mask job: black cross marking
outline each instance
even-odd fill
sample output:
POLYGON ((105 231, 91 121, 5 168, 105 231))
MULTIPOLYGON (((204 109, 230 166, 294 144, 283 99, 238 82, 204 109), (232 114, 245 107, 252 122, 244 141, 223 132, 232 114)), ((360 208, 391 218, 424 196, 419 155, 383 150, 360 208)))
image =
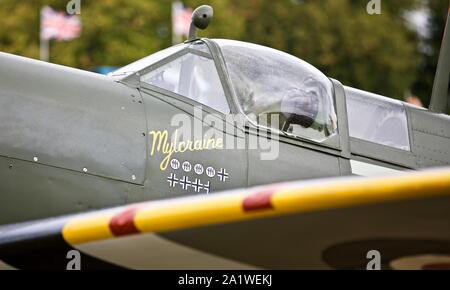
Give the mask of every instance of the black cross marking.
POLYGON ((226 171, 226 169, 222 168, 217 172, 217 176, 218 175, 220 180, 224 182, 229 178, 229 174, 226 171))
POLYGON ((208 181, 207 184, 201 184, 202 188, 206 191, 207 194, 209 194, 210 188, 210 181, 208 181))
POLYGON ((184 190, 188 190, 188 187, 191 186, 191 181, 189 181, 188 177, 184 176, 183 177, 183 178, 179 180, 179 182, 184 190))
POLYGON ((171 187, 175 187, 175 186, 178 182, 179 181, 176 177, 176 174, 171 173, 169 177, 167 177, 167 181, 169 182, 170 186, 171 187))
POLYGON ((201 192, 199 191, 203 188, 201 183, 199 179, 198 180, 196 177, 195 182, 193 182, 191 186, 193 187, 195 192, 201 192))

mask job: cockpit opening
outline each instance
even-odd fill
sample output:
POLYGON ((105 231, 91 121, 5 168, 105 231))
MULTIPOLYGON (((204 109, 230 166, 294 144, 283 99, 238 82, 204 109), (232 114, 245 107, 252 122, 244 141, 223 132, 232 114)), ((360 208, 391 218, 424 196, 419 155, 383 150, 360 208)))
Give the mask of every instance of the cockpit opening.
POLYGON ((321 142, 337 134, 337 119, 334 106, 333 89, 331 81, 313 66, 289 54, 263 46, 237 41, 218 39, 212 41, 218 45, 225 62, 225 68, 216 67, 215 57, 203 40, 189 42, 164 50, 125 67, 111 74, 113 76, 126 78, 135 73, 141 84, 154 86, 188 98, 225 114, 231 113, 229 101, 234 100, 239 109, 253 124, 292 136, 321 142), (229 79, 234 96, 227 96, 223 88, 223 79, 229 79), (219 77, 222 73, 226 74, 225 78, 219 77))

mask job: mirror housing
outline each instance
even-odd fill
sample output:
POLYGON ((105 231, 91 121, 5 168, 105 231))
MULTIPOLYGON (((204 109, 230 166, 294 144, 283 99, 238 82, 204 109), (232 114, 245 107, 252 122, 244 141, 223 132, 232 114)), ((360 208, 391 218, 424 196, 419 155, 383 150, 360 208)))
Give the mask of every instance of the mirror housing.
POLYGON ((194 10, 192 17, 192 20, 190 26, 188 41, 191 41, 197 39, 197 28, 202 30, 206 29, 209 25, 213 17, 214 12, 212 7, 208 5, 202 5, 194 10))

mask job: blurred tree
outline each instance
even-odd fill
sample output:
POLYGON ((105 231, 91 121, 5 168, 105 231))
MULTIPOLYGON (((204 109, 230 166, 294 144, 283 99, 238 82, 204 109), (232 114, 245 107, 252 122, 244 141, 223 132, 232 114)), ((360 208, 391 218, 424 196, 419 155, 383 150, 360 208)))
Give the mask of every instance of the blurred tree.
POLYGON ((203 37, 219 38, 238 39, 245 38, 245 26, 247 25, 245 17, 241 13, 239 5, 234 5, 228 0, 184 0, 183 3, 188 7, 196 8, 201 5, 206 4, 211 5, 214 9, 214 17, 213 21, 206 31, 199 31, 198 36, 203 37))
MULTIPOLYGON (((387 12, 391 14, 392 15, 401 15, 406 11, 419 7, 421 3, 421 0, 393 0, 395 1, 390 0, 384 1, 386 0, 381 0, 382 13, 386 13, 387 12)), ((350 0, 350 2, 353 6, 357 8, 362 7, 366 7, 368 3, 371 0, 350 0)))
MULTIPOLYGON (((194 7, 200 4, 211 4, 215 9, 215 17, 208 31, 200 32, 200 36, 244 40, 277 48, 302 58, 316 66, 329 76, 337 79, 348 85, 390 96, 400 98, 411 86, 416 77, 418 69, 417 35, 408 28, 402 15, 404 11, 414 8, 420 0, 408 0, 382 1, 382 15, 369 16, 366 12, 367 0, 220 0, 183 0, 187 6, 194 7)), ((105 0, 101 1, 83 0, 81 11, 83 30, 81 38, 68 42, 51 42, 51 62, 87 69, 100 65, 120 66, 171 45, 170 8, 171 0, 105 0)), ((56 9, 64 10, 68 0, 34 0, 30 1, 0 0, 0 50, 30 57, 39 58, 39 10, 44 5, 49 5, 56 9)))
POLYGON ((414 93, 418 95, 421 98, 422 102, 428 106, 430 100, 434 79, 436 69, 440 51, 441 44, 445 26, 448 8, 450 4, 450 0, 426 0, 429 12, 428 23, 429 34, 424 38, 425 45, 417 79, 414 84, 413 89, 414 93))
POLYGON ((171 37, 169 30, 170 4, 163 1, 117 0, 110 0, 94 1, 82 1, 81 13, 83 28, 81 38, 68 42, 54 42, 52 53, 55 62, 77 66, 87 69, 101 65, 120 66, 140 58, 169 45, 171 37))
MULTIPOLYGON (((114 0, 106 0, 100 1, 86 0, 81 2, 81 15, 83 30, 80 38, 67 42, 60 42, 52 41, 50 48, 51 62, 88 69, 98 65, 122 65, 160 49, 170 44, 170 22, 170 3, 166 1, 114 0)), ((0 50, 35 58, 39 58, 39 42, 40 10, 44 5, 48 5, 57 10, 65 11, 68 1, 56 0, 34 0, 30 1, 0 0, 1 7, 0 12, 1 25, 0 38, 0 50)))
MULTIPOLYGON (((151 0, 146 1, 136 0, 105 0, 101 1, 83 0, 81 4, 81 15, 83 30, 80 38, 67 42, 51 41, 51 62, 87 69, 100 65, 121 66, 171 45, 171 1, 151 0)), ((69 0, 34 0, 30 1, 0 0, 0 50, 3 51, 35 58, 39 58, 39 15, 41 7, 48 5, 57 10, 64 11, 69 0)), ((209 2, 221 13, 217 13, 214 21, 215 25, 204 35, 222 35, 232 38, 241 36, 244 20, 230 21, 233 11, 228 8, 228 0, 214 0, 209 2)), ((200 5, 203 1, 185 1, 189 6, 194 7, 200 5)))
POLYGON ((0 50, 6 52, 32 57, 39 57, 39 42, 38 11, 34 8, 37 7, 36 3, 14 1, 8 0, 0 0, 0 50))
POLYGON ((417 0, 382 1, 382 14, 369 16, 366 11, 367 0, 289 0, 274 1, 252 0, 242 1, 234 0, 232 2, 239 6, 246 19, 246 40, 277 48, 293 54, 311 63, 316 66, 329 76, 337 79, 345 84, 396 98, 402 98, 405 92, 409 90, 416 76, 418 64, 417 39, 416 33, 409 29, 402 15, 404 11, 414 8, 417 4, 417 0))

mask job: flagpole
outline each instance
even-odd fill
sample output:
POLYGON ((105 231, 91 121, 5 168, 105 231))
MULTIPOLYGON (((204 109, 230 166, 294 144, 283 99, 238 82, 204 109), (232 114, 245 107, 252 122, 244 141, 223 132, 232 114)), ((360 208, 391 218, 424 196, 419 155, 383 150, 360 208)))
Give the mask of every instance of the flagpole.
POLYGON ((40 44, 40 59, 43 61, 50 62, 50 50, 51 40, 55 39, 58 41, 65 41, 74 39, 80 36, 81 32, 81 21, 78 15, 67 15, 62 11, 56 11, 47 5, 41 8, 40 17, 40 34, 39 38, 40 44))
POLYGON ((44 6, 41 10, 40 15, 40 31, 39 35, 40 39, 40 60, 48 62, 49 60, 49 50, 50 40, 47 38, 43 36, 43 12, 45 8, 44 6))
POLYGON ((183 41, 182 36, 176 33, 174 27, 175 23, 174 22, 174 16, 177 10, 182 4, 179 0, 176 0, 172 1, 172 7, 171 11, 172 11, 171 17, 172 25, 172 44, 175 45, 180 43, 183 41))
POLYGON ((40 60, 44 61, 49 62, 49 40, 45 39, 42 37, 40 37, 40 60))

